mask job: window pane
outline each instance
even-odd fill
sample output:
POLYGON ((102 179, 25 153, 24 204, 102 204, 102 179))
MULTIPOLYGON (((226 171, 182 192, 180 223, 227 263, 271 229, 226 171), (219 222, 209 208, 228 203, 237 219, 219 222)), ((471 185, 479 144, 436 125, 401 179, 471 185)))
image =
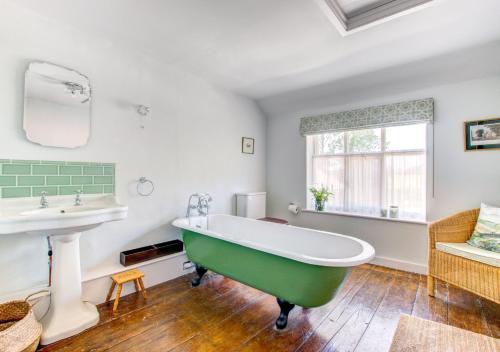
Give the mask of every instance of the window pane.
POLYGON ((377 215, 380 213, 381 198, 380 188, 381 184, 381 174, 382 156, 378 154, 367 156, 351 156, 347 157, 348 170, 347 171, 348 185, 346 201, 344 206, 345 210, 350 212, 377 215))
POLYGON ((389 151, 416 150, 424 150, 426 141, 426 124, 416 124, 414 125, 400 126, 390 127, 386 128, 386 150, 389 151))
POLYGON ((318 135, 314 136, 315 146, 315 154, 318 155, 333 154, 344 153, 344 132, 339 132, 337 133, 331 133, 318 135))
POLYGON ((384 207, 387 208, 394 205, 399 207, 400 216, 406 218, 414 218, 423 219, 425 216, 425 193, 426 183, 425 176, 426 172, 425 157, 425 152, 407 153, 396 154, 386 154, 384 162, 386 175, 384 189, 384 207))
POLYGON ((322 156, 318 157, 314 157, 312 163, 312 184, 309 186, 320 187, 326 187, 331 192, 335 194, 331 197, 326 205, 327 210, 340 210, 343 208, 344 188, 344 157, 342 156, 334 157, 336 156, 322 156))
POLYGON ((377 152, 381 151, 381 128, 371 129, 350 131, 346 132, 347 134, 347 151, 350 153, 377 152))

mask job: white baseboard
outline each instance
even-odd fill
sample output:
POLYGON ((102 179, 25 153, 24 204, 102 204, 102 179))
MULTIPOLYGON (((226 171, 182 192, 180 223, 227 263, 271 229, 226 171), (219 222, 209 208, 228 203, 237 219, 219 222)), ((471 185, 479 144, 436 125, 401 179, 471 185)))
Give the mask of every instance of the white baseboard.
POLYGON ((369 263, 373 264, 391 268, 400 270, 410 272, 427 275, 428 271, 427 265, 392 258, 382 257, 377 256, 369 263))
POLYGON ((127 266, 124 266, 119 263, 116 263, 108 265, 102 265, 97 268, 91 270, 87 270, 82 273, 82 282, 86 282, 95 280, 104 277, 108 277, 114 274, 127 271, 133 269, 138 268, 142 268, 146 266, 149 266, 155 263, 163 261, 170 261, 174 258, 180 256, 186 258, 185 251, 177 253, 157 258, 144 262, 127 266))

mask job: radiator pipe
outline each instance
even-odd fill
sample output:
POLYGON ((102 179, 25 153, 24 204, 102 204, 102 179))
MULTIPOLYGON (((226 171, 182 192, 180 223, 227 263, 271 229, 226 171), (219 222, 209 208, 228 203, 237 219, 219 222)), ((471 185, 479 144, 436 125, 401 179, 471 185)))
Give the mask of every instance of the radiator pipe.
POLYGON ((51 286, 52 272, 52 257, 53 253, 49 235, 45 238, 47 239, 48 249, 48 256, 49 274, 49 287, 51 286))

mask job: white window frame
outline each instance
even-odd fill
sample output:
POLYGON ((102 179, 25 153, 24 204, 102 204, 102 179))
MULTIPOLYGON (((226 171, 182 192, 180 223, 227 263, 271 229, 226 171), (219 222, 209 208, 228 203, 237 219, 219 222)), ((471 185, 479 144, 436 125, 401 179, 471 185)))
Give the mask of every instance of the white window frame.
MULTIPOLYGON (((393 221, 406 222, 411 222, 419 224, 423 224, 427 223, 427 219, 434 195, 434 140, 433 125, 427 122, 426 127, 426 134, 425 149, 385 151, 385 127, 375 127, 367 129, 381 129, 381 151, 360 153, 347 153, 347 133, 344 133, 344 153, 314 155, 315 146, 312 138, 306 138, 306 188, 305 192, 306 196, 306 207, 305 212, 317 212, 314 208, 313 201, 308 189, 312 183, 313 177, 312 161, 314 157, 333 157, 357 155, 377 155, 398 154, 422 152, 425 154, 426 169, 425 172, 425 209, 424 220, 400 218, 395 219, 358 213, 342 211, 323 211, 317 213, 340 215, 365 218, 370 218, 393 221)), ((341 131, 342 132, 348 132, 351 130, 341 131)), ((380 180, 383 181, 383 174, 380 180)), ((382 158, 382 163, 384 162, 384 158, 382 158)), ((384 169, 382 164, 382 173, 384 169)), ((382 186, 380 190, 382 193, 382 186)))

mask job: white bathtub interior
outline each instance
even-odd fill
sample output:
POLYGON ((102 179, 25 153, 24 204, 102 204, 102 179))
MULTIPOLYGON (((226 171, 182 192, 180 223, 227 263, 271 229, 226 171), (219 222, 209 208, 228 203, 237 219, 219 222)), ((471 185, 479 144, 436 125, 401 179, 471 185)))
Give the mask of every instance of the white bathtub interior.
POLYGON ((190 225, 187 219, 177 219, 173 224, 178 227, 192 230, 199 233, 270 253, 311 264, 329 266, 354 266, 370 260, 374 255, 374 248, 369 244, 356 238, 348 236, 287 225, 277 224, 246 218, 228 215, 210 215, 208 219, 208 231, 205 226, 196 227, 196 223, 205 223, 203 218, 192 219, 190 225))

